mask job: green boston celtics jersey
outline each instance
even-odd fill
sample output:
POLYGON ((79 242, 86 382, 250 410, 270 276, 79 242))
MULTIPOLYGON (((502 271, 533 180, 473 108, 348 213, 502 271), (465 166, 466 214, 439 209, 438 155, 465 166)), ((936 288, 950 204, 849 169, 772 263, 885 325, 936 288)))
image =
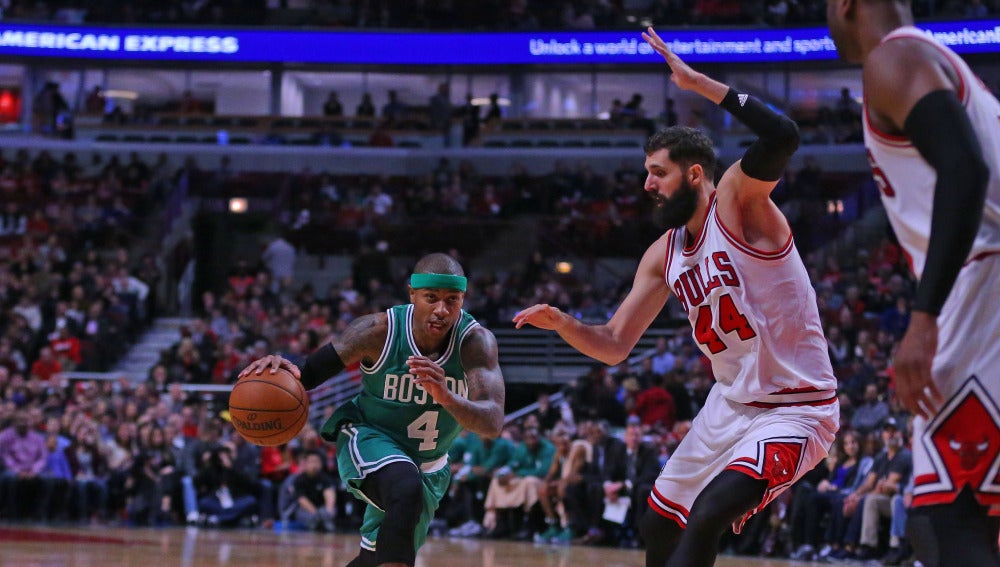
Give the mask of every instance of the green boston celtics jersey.
MULTIPOLYGON (((370 368, 362 364, 362 391, 356 398, 338 408, 330 422, 339 425, 345 422, 361 422, 381 431, 391 438, 418 464, 438 459, 446 454, 461 429, 454 417, 440 406, 422 387, 415 383, 406 363, 411 355, 421 355, 413 335, 413 304, 395 306, 387 310, 388 320, 387 340, 379 358, 370 368)), ((442 354, 435 362, 445 370, 447 388, 456 395, 467 398, 468 390, 460 354, 461 345, 464 339, 478 324, 474 318, 463 310, 448 339, 442 354)))

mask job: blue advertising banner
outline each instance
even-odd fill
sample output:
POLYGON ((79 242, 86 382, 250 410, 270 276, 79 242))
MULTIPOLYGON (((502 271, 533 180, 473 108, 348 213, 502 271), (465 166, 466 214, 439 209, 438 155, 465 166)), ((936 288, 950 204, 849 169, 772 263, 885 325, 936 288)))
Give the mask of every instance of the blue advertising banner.
MULTIPOLYGON (((80 58, 101 60, 335 64, 434 65, 572 64, 651 63, 662 61, 641 38, 638 31, 592 32, 442 33, 404 32, 366 32, 182 28, 145 28, 23 25, 0 22, 0 56, 80 58)), ((836 49, 825 28, 749 29, 664 30, 659 33, 675 52, 693 63, 799 62, 836 59, 836 49)), ((960 53, 1000 52, 1000 20, 922 23, 923 29, 960 53)))

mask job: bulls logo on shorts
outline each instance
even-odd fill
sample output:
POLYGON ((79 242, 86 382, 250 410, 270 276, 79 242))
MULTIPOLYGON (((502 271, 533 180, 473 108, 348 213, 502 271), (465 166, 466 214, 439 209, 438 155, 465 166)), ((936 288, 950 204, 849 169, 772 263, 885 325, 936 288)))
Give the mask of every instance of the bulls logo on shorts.
POLYGON ((921 471, 914 480, 914 505, 948 504, 967 485, 977 492, 977 496, 983 504, 1000 503, 1000 422, 1000 413, 976 376, 972 376, 945 405, 937 417, 929 423, 919 442, 933 472, 921 471))
POLYGON ((807 439, 803 437, 780 437, 760 441, 758 445, 758 453, 756 458, 744 457, 737 459, 730 464, 727 469, 739 471, 755 478, 768 480, 768 488, 761 503, 755 508, 743 515, 741 519, 734 523, 734 533, 739 534, 749 517, 765 508, 776 496, 796 479, 807 439))

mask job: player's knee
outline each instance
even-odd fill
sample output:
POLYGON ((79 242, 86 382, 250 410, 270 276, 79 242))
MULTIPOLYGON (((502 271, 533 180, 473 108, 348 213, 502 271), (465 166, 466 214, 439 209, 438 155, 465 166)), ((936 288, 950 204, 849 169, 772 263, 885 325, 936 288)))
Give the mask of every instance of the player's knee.
POLYGON ((409 474, 395 478, 393 483, 389 488, 387 496, 386 509, 387 516, 391 515, 394 520, 403 521, 411 520, 416 523, 423 509, 423 483, 419 471, 414 471, 413 474, 409 474))
POLYGON ((761 502, 767 487, 767 482, 735 471, 724 471, 698 496, 689 515, 687 525, 688 529, 705 530, 713 532, 723 530, 761 502))

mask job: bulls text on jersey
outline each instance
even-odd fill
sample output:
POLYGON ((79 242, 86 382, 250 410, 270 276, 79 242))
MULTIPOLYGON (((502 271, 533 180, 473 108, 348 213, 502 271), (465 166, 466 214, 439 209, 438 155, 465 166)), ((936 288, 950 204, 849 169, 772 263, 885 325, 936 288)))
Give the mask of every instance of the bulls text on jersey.
POLYGON ((735 268, 726 251, 717 251, 704 258, 704 264, 696 264, 682 273, 673 284, 673 290, 685 311, 700 305, 707 299, 712 290, 723 286, 740 287, 741 283, 735 268))

